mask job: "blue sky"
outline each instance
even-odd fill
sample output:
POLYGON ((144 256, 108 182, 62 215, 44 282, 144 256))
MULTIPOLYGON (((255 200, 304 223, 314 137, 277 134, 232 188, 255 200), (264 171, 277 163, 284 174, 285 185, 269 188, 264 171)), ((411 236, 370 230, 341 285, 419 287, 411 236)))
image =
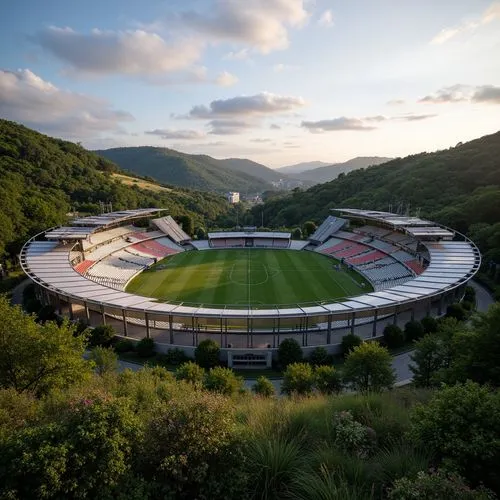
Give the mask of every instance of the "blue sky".
POLYGON ((266 0, 106 1, 19 0, 0 16, 0 117, 22 122, 47 134, 78 141, 90 148, 144 145, 155 145, 218 157, 247 157, 272 167, 312 160, 335 162, 362 155, 399 156, 444 148, 500 129, 500 1, 469 0, 404 2, 392 0, 336 2, 321 0, 266 0))

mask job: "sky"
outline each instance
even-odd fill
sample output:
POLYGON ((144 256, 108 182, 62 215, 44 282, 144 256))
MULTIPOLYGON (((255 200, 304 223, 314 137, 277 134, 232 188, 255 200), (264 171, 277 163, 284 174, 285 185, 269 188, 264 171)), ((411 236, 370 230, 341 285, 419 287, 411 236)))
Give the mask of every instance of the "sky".
POLYGON ((466 0, 421 0, 417 2, 394 0, 364 0, 339 1, 317 0, 177 0, 166 1, 100 0, 16 0, 0 15, 0 117, 24 124, 49 135, 79 142, 90 149, 148 145, 167 147, 189 153, 204 153, 218 158, 243 156, 273 168, 305 161, 341 162, 356 156, 399 156, 442 149, 500 130, 500 1, 466 0))

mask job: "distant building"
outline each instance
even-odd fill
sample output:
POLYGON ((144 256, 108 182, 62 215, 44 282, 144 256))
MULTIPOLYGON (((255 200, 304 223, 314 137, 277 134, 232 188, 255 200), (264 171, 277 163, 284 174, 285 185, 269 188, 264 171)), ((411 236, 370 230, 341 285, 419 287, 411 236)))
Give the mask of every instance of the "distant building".
POLYGON ((239 203, 240 199, 240 193, 238 192, 228 192, 226 195, 227 200, 232 204, 239 203))

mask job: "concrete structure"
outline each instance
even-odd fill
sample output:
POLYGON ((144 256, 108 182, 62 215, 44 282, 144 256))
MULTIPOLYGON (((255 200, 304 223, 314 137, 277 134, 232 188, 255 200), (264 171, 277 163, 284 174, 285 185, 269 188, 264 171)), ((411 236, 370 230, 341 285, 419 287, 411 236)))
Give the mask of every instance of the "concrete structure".
POLYGON ((226 197, 230 204, 235 204, 240 202, 240 193, 238 192, 228 192, 227 194, 226 192, 226 197))
MULTIPOLYGON (((401 323, 430 314, 437 315, 444 313, 448 304, 462 298, 464 288, 480 267, 481 260, 480 253, 474 244, 464 236, 445 228, 441 228, 448 239, 441 240, 429 227, 441 227, 424 220, 427 235, 418 240, 419 247, 426 253, 427 266, 424 271, 401 285, 345 299, 297 305, 293 307, 250 307, 246 305, 229 305, 222 307, 169 302, 162 302, 117 290, 85 278, 74 269, 72 261, 77 244, 73 241, 46 239, 46 231, 30 239, 24 246, 21 253, 21 264, 25 272, 37 286, 38 297, 46 304, 51 304, 62 314, 66 314, 73 319, 82 319, 93 325, 105 323, 113 324, 121 336, 137 340, 146 337, 154 337, 160 351, 179 346, 190 355, 201 340, 212 338, 220 344, 223 360, 234 359, 235 354, 260 353, 268 350, 273 356, 283 339, 289 337, 297 339, 306 353, 319 345, 325 345, 329 352, 338 352, 342 335, 351 332, 366 338, 378 338, 387 322, 401 323)), ((347 210, 342 210, 342 216, 368 221, 382 233, 407 235, 406 226, 396 223, 397 215, 380 212, 347 210)), ((96 231, 103 231, 103 226, 96 226, 96 231)), ((250 364, 260 362, 254 358, 250 364)))

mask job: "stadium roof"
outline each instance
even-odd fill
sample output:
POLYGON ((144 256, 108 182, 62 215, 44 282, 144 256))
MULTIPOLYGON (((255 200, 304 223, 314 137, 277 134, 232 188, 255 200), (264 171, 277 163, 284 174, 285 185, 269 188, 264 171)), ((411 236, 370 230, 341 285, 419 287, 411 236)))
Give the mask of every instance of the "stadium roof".
POLYGON ((291 233, 287 232, 252 232, 214 232, 208 233, 209 239, 228 238, 243 238, 247 237, 268 238, 281 238, 288 239, 291 237, 291 233))
POLYGON ((145 209, 138 209, 119 211, 93 216, 77 218, 72 221, 72 226, 59 227, 48 231, 45 234, 46 239, 53 240, 79 240, 86 239, 88 236, 96 231, 131 220, 151 215, 166 209, 154 208, 149 208, 145 209))

